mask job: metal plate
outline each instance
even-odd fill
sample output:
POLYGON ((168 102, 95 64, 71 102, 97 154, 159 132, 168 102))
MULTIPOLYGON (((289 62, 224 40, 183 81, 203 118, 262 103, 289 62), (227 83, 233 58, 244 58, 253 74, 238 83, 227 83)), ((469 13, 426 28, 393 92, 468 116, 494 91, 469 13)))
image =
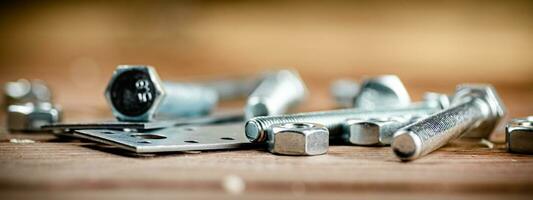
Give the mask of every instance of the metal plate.
POLYGON ((131 132, 112 130, 79 130, 74 133, 75 136, 115 146, 138 153, 153 153, 198 150, 233 149, 251 146, 251 144, 244 134, 244 126, 242 121, 238 123, 232 123, 216 125, 194 126, 185 126, 173 127, 149 131, 137 132, 131 132))
POLYGON ((74 130, 81 130, 106 129, 120 130, 127 129, 144 130, 159 129, 173 126, 177 126, 195 124, 209 124, 230 122, 241 121, 243 120, 243 114, 230 114, 226 115, 215 116, 196 118, 192 118, 173 120, 168 120, 145 122, 135 122, 113 121, 94 122, 84 123, 59 123, 41 126, 43 130, 52 131, 61 131, 68 132, 74 130))

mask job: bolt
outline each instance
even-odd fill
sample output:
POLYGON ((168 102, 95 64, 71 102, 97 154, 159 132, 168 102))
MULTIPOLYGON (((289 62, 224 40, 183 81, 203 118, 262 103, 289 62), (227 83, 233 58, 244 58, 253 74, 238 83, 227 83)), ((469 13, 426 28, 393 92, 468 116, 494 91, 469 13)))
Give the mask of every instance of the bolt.
POLYGON ((307 91, 304 83, 296 71, 290 70, 281 70, 266 75, 259 85, 248 98, 245 108, 245 117, 248 119, 259 116, 263 116, 278 115, 286 113, 290 109, 298 105, 305 99, 307 91))
POLYGON ((458 87, 451 104, 451 107, 439 112, 401 129, 395 133, 391 146, 395 155, 403 161, 413 160, 425 155, 443 146, 451 140, 463 135, 469 137, 478 137, 487 138, 494 129, 501 117, 505 116, 505 108, 496 91, 491 85, 483 84, 465 84, 458 87))
POLYGON ((514 119, 506 125, 506 140, 507 148, 509 152, 518 153, 529 154, 533 154, 533 116, 528 116, 530 117, 514 119))
POLYGON ((352 108, 356 97, 359 92, 360 86, 356 81, 348 79, 340 79, 333 82, 330 87, 330 92, 332 96, 333 96, 336 103, 340 108, 352 108))
POLYGON ((113 113, 119 120, 126 121, 151 121, 156 115, 163 118, 168 117, 201 116, 209 113, 216 105, 218 98, 216 91, 210 88, 193 84, 170 82, 161 82, 159 77, 154 68, 150 66, 122 65, 118 66, 111 79, 106 90, 105 95, 112 109, 113 113))
POLYGON ((253 142, 263 142, 272 137, 267 131, 272 125, 277 124, 302 122, 317 123, 322 124, 328 128, 330 135, 330 139, 334 140, 342 138, 343 126, 347 119, 356 118, 366 119, 371 118, 382 118, 396 116, 404 116, 408 115, 415 116, 424 116, 439 110, 438 108, 428 108, 416 106, 415 107, 411 107, 391 109, 373 110, 351 109, 345 109, 325 111, 292 114, 286 115, 257 117, 250 119, 245 126, 245 133, 249 140, 253 142))
POLYGON ((267 142, 269 151, 276 154, 287 155, 319 155, 327 153, 329 145, 329 133, 327 128, 322 125, 314 123, 287 123, 283 124, 277 124, 272 126, 270 130, 273 137, 267 142))
POLYGON ((359 108, 368 110, 386 107, 391 108, 408 107, 411 103, 410 97, 405 87, 399 77, 395 75, 383 75, 380 76, 369 78, 364 81, 359 92, 356 96, 354 100, 354 108, 359 108))
POLYGON ((50 103, 46 102, 42 102, 40 103, 31 103, 11 105, 7 107, 7 126, 9 130, 14 131, 41 131, 41 126, 59 122, 61 121, 62 111, 58 106, 54 106, 50 103))

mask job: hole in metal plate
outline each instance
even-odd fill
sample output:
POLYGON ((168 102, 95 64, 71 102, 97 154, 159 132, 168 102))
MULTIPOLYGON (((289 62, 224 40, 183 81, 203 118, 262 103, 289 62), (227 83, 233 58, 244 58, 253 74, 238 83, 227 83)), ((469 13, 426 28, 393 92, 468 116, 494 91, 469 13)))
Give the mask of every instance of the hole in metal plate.
POLYGON ((103 131, 100 133, 109 134, 114 134, 114 132, 108 131, 103 131))
POLYGON ((188 131, 193 131, 196 129, 193 127, 186 127, 184 128, 183 129, 183 130, 188 131))
POLYGON ((138 141, 137 143, 145 144, 149 144, 151 142, 147 141, 138 141))
POLYGON ((168 137, 152 134, 136 134, 134 135, 130 135, 133 137, 143 139, 164 139, 168 137))
POLYGON ((186 141, 183 142, 190 143, 198 143, 198 141, 190 140, 186 141))
POLYGON ((234 138, 228 137, 223 137, 219 139, 226 140, 236 140, 234 138))

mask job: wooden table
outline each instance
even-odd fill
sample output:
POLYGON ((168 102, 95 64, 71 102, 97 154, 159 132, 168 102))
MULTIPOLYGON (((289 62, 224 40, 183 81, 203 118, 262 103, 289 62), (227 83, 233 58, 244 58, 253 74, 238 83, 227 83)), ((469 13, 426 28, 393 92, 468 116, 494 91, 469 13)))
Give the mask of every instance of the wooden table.
MULTIPOLYGON (((51 135, 41 134, 3 133, 0 145, 0 196, 4 199, 25 199, 29 198, 58 199, 133 198, 212 199, 252 198, 263 199, 366 199, 370 198, 391 199, 531 199, 533 192, 533 156, 506 153, 503 130, 500 126, 494 133, 490 143, 473 140, 458 140, 421 159, 406 163, 399 162, 387 147, 331 146, 328 155, 310 157, 276 156, 259 149, 227 151, 189 152, 144 156, 138 156, 110 147, 77 140, 71 141, 58 139, 51 135), (10 138, 23 138, 38 141, 33 144, 17 144, 8 142, 10 138), (244 191, 235 190, 239 183, 245 183, 244 191), (237 185, 233 185, 231 180, 237 180, 237 185)), ((499 92, 509 108, 511 118, 533 114, 533 108, 530 104, 533 94, 528 90, 510 87, 499 88, 499 92)), ((111 116, 104 105, 86 108, 69 107, 68 102, 77 101, 73 97, 64 99, 68 121, 85 120, 111 116)), ((327 87, 317 84, 310 88, 317 91, 305 109, 310 110, 329 107, 331 102, 327 95, 327 87)), ((413 88, 415 96, 419 97, 426 88, 413 88)))

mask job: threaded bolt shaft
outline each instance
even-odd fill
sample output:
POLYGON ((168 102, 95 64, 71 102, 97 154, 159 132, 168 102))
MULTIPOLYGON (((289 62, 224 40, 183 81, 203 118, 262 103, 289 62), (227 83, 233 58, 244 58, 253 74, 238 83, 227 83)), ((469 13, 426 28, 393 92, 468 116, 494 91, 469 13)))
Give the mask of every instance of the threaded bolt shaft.
POLYGON ((375 118, 397 116, 404 116, 408 115, 415 116, 424 116, 439 111, 439 108, 429 108, 417 106, 416 107, 398 108, 399 109, 375 110, 346 109, 326 111, 294 114, 277 116, 256 117, 248 121, 245 126, 245 133, 249 140, 253 142, 263 142, 272 136, 268 136, 268 130, 272 125, 293 122, 300 122, 317 123, 325 125, 330 130, 330 139, 340 139, 342 132, 342 126, 348 118, 359 118, 363 119, 368 118, 375 118))

